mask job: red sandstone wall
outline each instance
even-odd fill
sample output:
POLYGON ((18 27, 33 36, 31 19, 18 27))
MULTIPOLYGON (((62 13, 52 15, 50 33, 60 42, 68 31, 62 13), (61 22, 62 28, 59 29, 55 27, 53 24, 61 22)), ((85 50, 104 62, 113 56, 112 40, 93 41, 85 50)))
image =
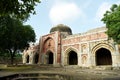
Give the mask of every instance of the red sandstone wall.
POLYGON ((82 35, 78 37, 74 37, 69 39, 70 38, 62 40, 62 44, 70 44, 75 43, 73 44, 81 42, 90 41, 94 40, 107 38, 107 35, 103 32, 99 33, 97 33, 89 35, 82 35))
POLYGON ((49 51, 50 51, 54 54, 57 54, 56 58, 57 56, 57 62, 60 63, 61 59, 60 61, 61 53, 61 39, 60 35, 61 37, 60 32, 53 32, 53 33, 46 35, 42 36, 41 39, 41 47, 40 45, 41 49, 40 54, 43 53, 41 54, 45 54, 49 51))
MULTIPOLYGON (((90 41, 102 39, 109 37, 103 32, 98 32, 100 33, 89 34, 85 34, 78 36, 74 37, 70 37, 69 39, 69 37, 65 39, 62 40, 62 45, 65 45, 63 47, 63 51, 64 51, 69 47, 73 47, 79 50, 80 48, 79 47, 79 43, 82 42, 90 41)), ((81 44, 80 46, 82 46, 81 44)))

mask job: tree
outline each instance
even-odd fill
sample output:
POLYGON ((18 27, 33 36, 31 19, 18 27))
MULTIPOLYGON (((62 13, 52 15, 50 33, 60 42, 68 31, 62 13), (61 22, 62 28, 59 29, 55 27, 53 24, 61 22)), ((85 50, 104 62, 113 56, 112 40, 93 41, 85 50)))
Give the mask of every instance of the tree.
POLYGON ((13 62, 15 55, 16 54, 18 50, 22 50, 26 47, 28 47, 30 42, 35 42, 35 33, 33 29, 30 25, 22 25, 24 24, 20 21, 12 18, 8 16, 4 17, 0 17, 0 49, 5 52, 8 52, 10 54, 11 58, 11 64, 13 64, 13 62))
POLYGON ((119 44, 120 42, 120 5, 117 5, 116 4, 112 5, 112 7, 110 9, 110 11, 106 11, 106 14, 105 12, 103 19, 102 17, 102 21, 106 24, 107 29, 108 29, 106 33, 107 33, 108 37, 113 39, 115 42, 119 44))
POLYGON ((7 15, 8 16, 9 15, 13 17, 18 19, 22 19, 22 20, 26 18, 27 18, 30 13, 35 14, 35 10, 34 10, 36 5, 38 4, 36 3, 40 3, 40 0, 0 0, 0 18, 2 16, 6 16, 7 15))

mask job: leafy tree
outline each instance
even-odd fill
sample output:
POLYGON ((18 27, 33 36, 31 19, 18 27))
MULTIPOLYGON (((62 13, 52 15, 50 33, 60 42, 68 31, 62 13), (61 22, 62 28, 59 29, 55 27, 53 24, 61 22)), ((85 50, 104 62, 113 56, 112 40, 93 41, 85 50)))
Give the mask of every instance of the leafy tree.
POLYGON ((106 26, 108 29, 106 33, 108 34, 108 37, 113 39, 116 43, 120 43, 120 5, 118 5, 114 4, 113 6, 112 4, 112 8, 111 6, 110 11, 106 11, 106 14, 105 12, 103 19, 102 17, 102 21, 106 24, 106 26))
POLYGON ((35 33, 33 29, 30 25, 22 25, 24 24, 20 21, 12 18, 8 16, 4 17, 0 17, 0 49, 4 52, 8 52, 10 54, 11 58, 11 64, 13 64, 13 62, 15 55, 16 54, 18 50, 22 50, 26 47, 28 47, 30 41, 31 42, 35 42, 35 33))
POLYGON ((10 54, 6 51, 2 51, 4 50, 0 49, 0 63, 9 63, 10 59, 10 54))
POLYGON ((35 14, 35 10, 34 10, 36 5, 38 4, 36 3, 40 3, 40 0, 0 0, 0 17, 3 16, 9 15, 18 19, 23 19, 27 18, 30 13, 35 14))
POLYGON ((15 63, 17 64, 18 63, 22 63, 22 54, 20 53, 16 53, 15 56, 15 63))

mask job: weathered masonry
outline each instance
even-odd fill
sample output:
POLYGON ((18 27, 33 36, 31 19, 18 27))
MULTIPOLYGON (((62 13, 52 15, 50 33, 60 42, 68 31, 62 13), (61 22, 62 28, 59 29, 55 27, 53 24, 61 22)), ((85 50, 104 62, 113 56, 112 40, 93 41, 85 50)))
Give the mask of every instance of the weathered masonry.
POLYGON ((113 40, 108 40, 108 36, 105 33, 106 29, 107 31, 106 27, 102 27, 91 30, 88 31, 88 32, 77 34, 72 34, 72 30, 67 26, 62 24, 60 24, 54 27, 50 30, 50 34, 44 35, 40 37, 40 41, 38 45, 34 45, 29 48, 29 49, 24 51, 23 54, 23 63, 34 64, 51 64, 55 66, 60 66, 60 65, 64 66, 75 65, 82 67, 88 67, 103 66, 120 67, 120 46, 116 44, 115 43, 113 40))

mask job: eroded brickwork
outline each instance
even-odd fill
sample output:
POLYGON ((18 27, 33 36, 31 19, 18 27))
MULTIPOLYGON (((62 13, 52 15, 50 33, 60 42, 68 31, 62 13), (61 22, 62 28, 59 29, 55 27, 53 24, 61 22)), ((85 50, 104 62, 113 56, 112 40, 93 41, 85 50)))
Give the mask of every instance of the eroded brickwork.
POLYGON ((67 66, 72 65, 77 65, 81 67, 87 67, 102 66, 109 65, 113 67, 119 67, 120 65, 120 45, 114 44, 116 43, 112 40, 108 40, 108 36, 105 33, 106 30, 108 30, 104 27, 100 27, 102 28, 97 28, 84 33, 78 34, 68 35, 67 32, 65 32, 55 31, 49 34, 42 36, 41 36, 39 44, 36 49, 28 48, 30 49, 26 51, 24 51, 23 58, 23 63, 27 63, 28 60, 27 57, 29 54, 29 63, 31 64, 35 63, 35 61, 37 62, 34 57, 36 55, 32 55, 32 53, 36 53, 36 50, 39 55, 38 60, 38 64, 51 64, 56 66, 57 65, 67 66), (103 63, 102 61, 103 59, 103 63))

